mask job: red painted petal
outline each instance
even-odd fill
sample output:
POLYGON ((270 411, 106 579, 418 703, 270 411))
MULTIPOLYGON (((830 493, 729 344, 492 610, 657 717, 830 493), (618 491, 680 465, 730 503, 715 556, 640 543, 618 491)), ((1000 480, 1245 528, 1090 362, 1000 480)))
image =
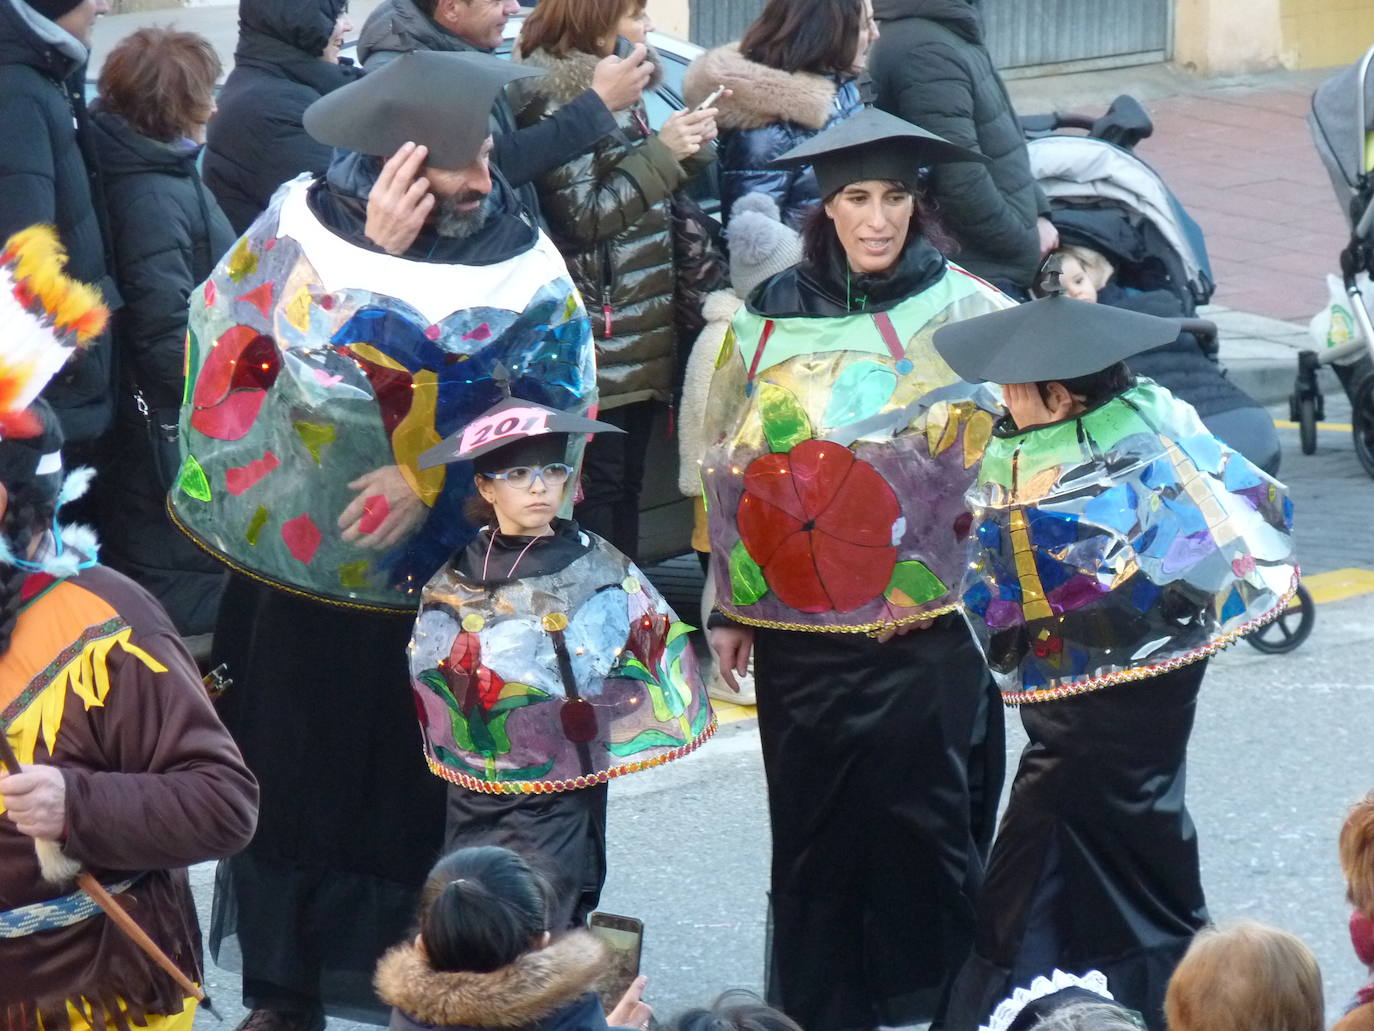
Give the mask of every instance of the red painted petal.
POLYGON ((817 532, 811 534, 814 565, 835 610, 841 612, 854 611, 881 595, 890 581, 898 550, 893 547, 863 547, 817 532))
POLYGON ((223 400, 230 390, 231 382, 238 360, 245 350, 259 335, 258 331, 246 326, 235 325, 221 335, 209 351, 197 376, 193 398, 193 405, 198 408, 209 407, 223 400))
POLYGON ((745 472, 744 481, 745 491, 795 517, 804 521, 805 513, 797 493, 790 467, 789 454, 775 453, 765 455, 752 462, 745 472))
POLYGON ((886 547, 892 544, 892 528, 900 514, 900 505, 893 490, 872 465, 857 460, 829 505, 815 520, 816 529, 841 540, 867 547, 886 547))
POLYGON ((270 317, 270 313, 273 301, 272 290, 273 282, 264 282, 261 286, 235 299, 253 304, 262 314, 265 319, 270 317))
POLYGON ((267 396, 264 390, 241 390, 233 393, 222 402, 209 408, 193 410, 190 419, 191 426, 206 436, 222 440, 239 440, 247 434, 256 420, 267 396))
POLYGON ((369 534, 373 533, 382 525, 389 513, 389 502, 385 495, 378 495, 367 496, 364 501, 364 511, 359 523, 359 529, 362 533, 369 534))
MULTIPOLYGON (((225 474, 226 489, 233 495, 238 496, 262 480, 281 464, 272 451, 268 450, 260 459, 240 467, 226 469, 225 474)), ((260 398, 266 396, 259 393, 260 398)), ((244 396, 240 394, 234 397, 244 396)))
POLYGON ((811 539, 816 535, 798 531, 783 541, 764 568, 764 576, 769 586, 784 604, 799 611, 816 613, 828 611, 834 607, 823 586, 811 554, 811 539))
POLYGON ((784 540, 800 531, 803 525, 802 520, 752 494, 747 493, 742 496, 737 511, 737 524, 742 542, 751 557, 761 565, 768 563, 784 540))
POLYGON ((281 536, 291 554, 299 561, 308 565, 314 558, 322 539, 322 534, 307 514, 303 514, 284 523, 281 528, 281 536))
POLYGON ((855 461, 852 451, 832 442, 815 439, 801 442, 790 451, 792 476, 805 518, 813 519, 828 508, 855 461))

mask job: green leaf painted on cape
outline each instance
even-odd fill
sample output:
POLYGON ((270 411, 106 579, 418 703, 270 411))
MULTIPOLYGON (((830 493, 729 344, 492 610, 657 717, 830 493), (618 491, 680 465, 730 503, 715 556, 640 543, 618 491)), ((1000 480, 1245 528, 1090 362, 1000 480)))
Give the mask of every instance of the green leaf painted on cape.
POLYGON ((711 712, 711 708, 704 695, 699 704, 697 713, 691 725, 691 731, 694 740, 704 730, 711 712))
POLYGON ((650 684, 657 684, 657 679, 640 660, 624 652, 625 656, 617 667, 613 669, 609 675, 619 677, 638 680, 650 684))
POLYGON ((921 561, 904 561, 896 564, 885 595, 894 604, 904 607, 913 607, 936 599, 946 593, 949 588, 921 561))
POLYGON ((641 732, 626 742, 608 742, 605 746, 608 751, 619 757, 630 756, 647 749, 661 747, 678 747, 685 743, 682 739, 677 738, 657 728, 651 728, 641 732))
POLYGON ((183 463, 178 479, 178 485, 181 491, 194 499, 207 503, 211 502, 212 494, 210 484, 203 468, 193 455, 188 454, 183 463))
POLYGON ((764 432, 772 452, 787 452, 799 443, 812 438, 813 434, 808 416, 794 394, 786 388, 766 381, 759 385, 759 410, 764 432))
POLYGON ((832 388, 824 419, 826 427, 839 427, 860 421, 878 413, 891 399, 898 382, 896 372, 875 362, 861 361, 847 366, 836 379, 832 388))
POLYGON ((730 554, 729 571, 732 590, 732 602, 736 605, 745 606, 754 604, 769 591, 760 566, 752 559, 742 541, 736 543, 730 554))
POLYGON ((256 547, 262 530, 269 520, 269 512, 265 506, 259 505, 250 520, 244 536, 249 545, 256 547))
POLYGON ((368 586, 367 573, 369 562, 366 558, 352 562, 343 564, 338 567, 338 577, 342 587, 352 589, 360 589, 368 586))
POLYGON ((182 404, 186 405, 191 403, 195 377, 200 368, 200 351, 198 339, 194 331, 188 328, 185 344, 184 387, 182 404))
POLYGON ((461 708, 456 698, 448 686, 441 673, 436 668, 423 671, 417 675, 417 679, 441 698, 449 708, 455 712, 461 712, 461 708))
POLYGON ((336 428, 331 424, 316 423, 305 421, 296 421, 294 425, 295 430, 317 465, 321 465, 321 452, 325 446, 334 442, 336 438, 336 428))
POLYGON ((680 637, 691 632, 694 628, 684 622, 679 621, 671 624, 666 638, 666 642, 669 646, 680 637))
POLYGON ((547 775, 555 765, 556 759, 540 765, 516 768, 496 770, 494 778, 490 776, 487 770, 474 767, 452 752, 440 746, 435 746, 436 757, 445 765, 459 769, 474 777, 485 780, 512 781, 537 780, 547 775))
POLYGON ((547 692, 531 686, 517 683, 507 683, 503 689, 499 697, 487 711, 493 715, 504 713, 517 708, 526 706, 547 700, 550 696, 547 692))

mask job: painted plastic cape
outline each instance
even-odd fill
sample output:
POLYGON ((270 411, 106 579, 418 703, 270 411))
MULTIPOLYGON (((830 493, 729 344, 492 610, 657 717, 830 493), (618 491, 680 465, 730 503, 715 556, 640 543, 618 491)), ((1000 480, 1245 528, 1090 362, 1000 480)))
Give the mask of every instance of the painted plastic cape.
POLYGON ((581 531, 591 548, 562 569, 546 575, 480 584, 467 580, 449 563, 426 586, 409 653, 412 679, 428 765, 434 774, 471 790, 493 793, 551 792, 585 787, 673 760, 695 749, 716 730, 716 721, 700 679, 689 631, 634 564, 597 536, 581 531))
MULTIPOLYGON (((491 373, 498 362, 506 367, 514 394, 557 408, 585 412, 596 400, 589 321, 557 250, 542 232, 535 247, 504 262, 477 266, 411 261, 358 248, 325 229, 306 204, 307 176, 285 187, 190 300, 186 387, 180 422, 182 467, 170 498, 174 517, 197 541, 238 570, 286 589, 347 606, 414 611, 424 582, 474 533, 461 508, 474 487, 468 463, 419 470, 416 457, 491 406, 503 396, 491 373), (381 552, 343 541, 336 520, 356 495, 348 484, 373 470, 395 464, 426 506, 425 518, 404 540, 381 552)), ((366 496, 362 533, 376 532, 390 511, 384 494, 366 496)))
POLYGON ((741 308, 718 354, 707 410, 703 478, 717 581, 717 607, 740 623, 785 629, 872 632, 952 610, 967 554, 964 542, 971 520, 963 499, 994 423, 995 392, 960 381, 933 349, 930 337, 942 323, 1002 309, 1009 303, 990 287, 951 265, 936 283, 886 312, 832 317, 766 318, 741 308))
POLYGON ((1283 486, 1211 436, 1191 407, 1144 377, 1135 387, 1083 416, 1021 434, 993 437, 968 500, 977 518, 974 555, 962 593, 969 620, 1002 691, 1009 703, 1049 700, 1161 673, 1209 655, 1281 613, 1298 582, 1291 535, 1292 507, 1283 486))

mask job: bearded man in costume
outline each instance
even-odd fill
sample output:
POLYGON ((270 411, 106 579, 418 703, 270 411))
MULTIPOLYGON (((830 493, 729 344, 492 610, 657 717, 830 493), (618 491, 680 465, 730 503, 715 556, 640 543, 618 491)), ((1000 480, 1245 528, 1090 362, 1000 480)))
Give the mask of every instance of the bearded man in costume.
POLYGON ((171 500, 173 515, 189 534, 236 571, 222 605, 214 662, 228 666, 221 712, 263 785, 262 819, 252 845, 219 868, 210 943, 218 963, 242 968, 247 1027, 264 1031, 308 1031, 322 1027, 325 1013, 386 1021, 370 985, 376 959, 409 931, 417 891, 442 843, 444 785, 426 771, 409 696, 406 647, 422 586, 475 531, 461 511, 474 486, 470 469, 421 468, 417 457, 503 397, 501 383, 556 410, 583 412, 596 400, 588 320, 555 247, 522 214, 514 193, 489 162, 488 112, 504 83, 532 73, 486 55, 415 53, 321 99, 306 112, 304 126, 318 141, 338 148, 326 175, 287 183, 191 301, 187 395, 182 414, 183 468, 171 500))

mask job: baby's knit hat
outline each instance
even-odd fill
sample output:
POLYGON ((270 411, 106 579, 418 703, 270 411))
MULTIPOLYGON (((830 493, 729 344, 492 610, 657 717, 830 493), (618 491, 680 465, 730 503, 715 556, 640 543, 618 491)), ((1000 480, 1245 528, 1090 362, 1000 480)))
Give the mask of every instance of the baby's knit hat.
POLYGON ((744 300, 763 281, 801 261, 803 254, 800 235, 781 221, 779 207, 772 197, 761 191, 740 196, 732 206, 726 231, 729 253, 731 284, 736 295, 744 300))

